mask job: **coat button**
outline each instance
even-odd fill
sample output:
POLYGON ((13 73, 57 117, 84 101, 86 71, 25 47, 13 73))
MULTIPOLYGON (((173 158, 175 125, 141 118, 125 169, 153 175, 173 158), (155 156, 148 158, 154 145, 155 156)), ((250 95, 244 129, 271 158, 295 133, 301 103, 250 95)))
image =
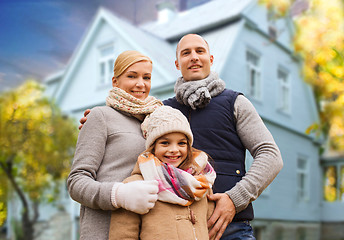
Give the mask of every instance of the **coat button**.
POLYGON ((236 173, 239 174, 240 174, 240 170, 236 170, 236 173))

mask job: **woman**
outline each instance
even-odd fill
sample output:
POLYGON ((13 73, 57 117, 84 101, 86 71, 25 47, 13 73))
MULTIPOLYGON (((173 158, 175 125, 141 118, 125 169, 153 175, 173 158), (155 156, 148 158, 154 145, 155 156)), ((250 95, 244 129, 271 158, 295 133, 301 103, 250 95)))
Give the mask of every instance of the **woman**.
POLYGON ((111 211, 121 207, 140 214, 147 213, 154 205, 157 199, 158 185, 156 181, 140 181, 124 184, 120 182, 130 175, 138 156, 145 148, 145 141, 141 132, 140 125, 146 115, 151 113, 158 107, 163 105, 161 101, 149 95, 151 84, 152 63, 149 58, 136 51, 125 51, 116 58, 112 82, 113 88, 106 100, 106 106, 93 108, 79 135, 72 167, 67 181, 69 193, 73 199, 81 204, 80 215, 80 239, 108 239, 109 228, 111 211))

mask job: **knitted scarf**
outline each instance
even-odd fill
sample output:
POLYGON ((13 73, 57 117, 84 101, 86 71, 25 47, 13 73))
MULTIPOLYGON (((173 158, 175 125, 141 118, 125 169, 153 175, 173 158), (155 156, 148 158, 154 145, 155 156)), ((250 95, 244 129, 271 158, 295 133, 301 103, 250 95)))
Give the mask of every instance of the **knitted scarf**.
POLYGON ((208 157, 203 151, 198 151, 193 153, 198 166, 192 166, 185 170, 177 168, 167 163, 163 163, 150 152, 143 152, 138 158, 138 165, 144 180, 157 180, 159 184, 159 189, 158 198, 160 201, 187 206, 191 205, 195 200, 197 201, 204 197, 214 182, 216 177, 216 173, 212 167, 207 161, 208 157))
POLYGON ((151 113, 157 108, 163 105, 161 101, 152 96, 148 96, 144 101, 134 97, 122 89, 117 87, 115 87, 109 91, 109 95, 106 99, 106 105, 118 110, 129 113, 130 114, 141 121, 145 118, 145 116, 151 113))
POLYGON ((178 78, 174 88, 174 93, 175 91, 177 101, 182 104, 189 106, 194 110, 197 108, 203 108, 210 102, 211 98, 216 96, 220 94, 225 88, 225 82, 219 78, 217 72, 210 72, 209 76, 204 79, 200 80, 190 81, 185 81, 182 77, 178 78))

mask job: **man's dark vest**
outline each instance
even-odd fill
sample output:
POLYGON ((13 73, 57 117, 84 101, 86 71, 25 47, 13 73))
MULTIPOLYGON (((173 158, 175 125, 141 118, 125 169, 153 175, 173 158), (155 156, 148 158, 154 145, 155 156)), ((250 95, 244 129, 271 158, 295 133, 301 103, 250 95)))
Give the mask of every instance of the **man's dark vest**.
MULTIPOLYGON (((205 108, 194 110, 187 106, 179 103, 175 97, 163 101, 164 104, 180 110, 186 116, 189 121, 194 137, 193 147, 202 150, 209 154, 214 161, 213 163, 217 176, 213 189, 215 193, 222 193, 232 188, 245 174, 245 148, 242 144, 240 139, 236 131, 236 122, 234 116, 234 103, 237 97, 241 93, 226 89, 220 94, 212 99, 205 108)), ((254 216, 253 212, 252 203, 246 209, 235 215, 233 221, 252 220, 254 216)))

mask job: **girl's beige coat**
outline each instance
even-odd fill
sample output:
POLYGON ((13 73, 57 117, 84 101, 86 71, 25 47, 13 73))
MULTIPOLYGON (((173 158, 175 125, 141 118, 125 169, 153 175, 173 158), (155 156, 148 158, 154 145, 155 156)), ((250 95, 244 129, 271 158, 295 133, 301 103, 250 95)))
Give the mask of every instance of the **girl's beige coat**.
MULTIPOLYGON (((151 209, 146 215, 139 215, 123 209, 119 209, 112 212, 111 219, 109 237, 110 240, 139 240, 160 240, 164 239, 175 240, 209 240, 208 234, 207 221, 214 209, 214 202, 208 202, 206 197, 199 201, 196 201, 188 207, 157 201, 153 209, 151 209), (192 218, 194 218, 194 225, 192 222, 192 218)), ((125 182, 135 181, 143 179, 139 172, 137 164, 136 165, 132 176, 126 179, 125 182)))

